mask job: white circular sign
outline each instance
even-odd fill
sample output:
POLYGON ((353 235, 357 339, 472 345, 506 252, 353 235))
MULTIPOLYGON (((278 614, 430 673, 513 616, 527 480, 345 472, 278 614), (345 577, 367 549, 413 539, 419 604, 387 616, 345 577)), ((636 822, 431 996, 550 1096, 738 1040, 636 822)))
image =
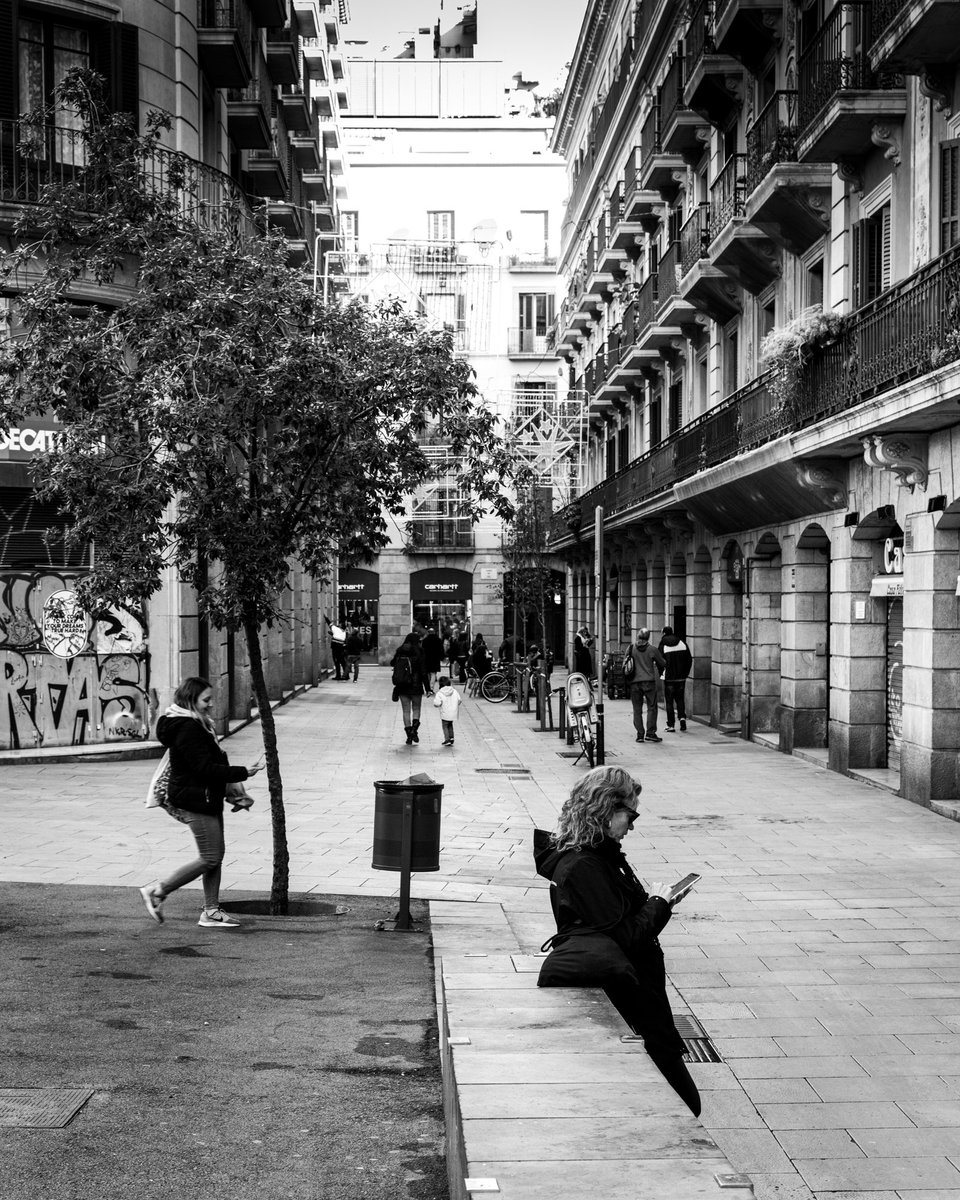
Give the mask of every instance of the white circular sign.
POLYGON ((75 592, 60 590, 49 595, 43 603, 42 630, 44 643, 50 652, 61 659, 73 658, 82 652, 88 641, 87 617, 75 592))

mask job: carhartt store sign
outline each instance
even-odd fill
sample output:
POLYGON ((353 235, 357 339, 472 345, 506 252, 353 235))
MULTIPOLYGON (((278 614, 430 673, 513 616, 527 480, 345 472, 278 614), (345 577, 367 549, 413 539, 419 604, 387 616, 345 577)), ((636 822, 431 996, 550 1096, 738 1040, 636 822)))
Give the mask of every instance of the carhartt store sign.
POLYGON ((462 603, 472 598, 473 577, 471 573, 454 569, 434 568, 413 573, 410 577, 410 598, 413 603, 462 603))

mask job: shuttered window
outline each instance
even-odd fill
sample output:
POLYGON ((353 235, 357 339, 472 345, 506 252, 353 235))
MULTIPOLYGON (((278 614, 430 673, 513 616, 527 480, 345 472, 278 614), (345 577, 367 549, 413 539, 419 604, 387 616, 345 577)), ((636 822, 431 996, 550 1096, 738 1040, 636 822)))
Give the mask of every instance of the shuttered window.
POLYGON ((46 567, 61 568, 90 566, 91 556, 89 547, 67 547, 64 540, 65 521, 55 503, 38 500, 31 488, 0 488, 0 568, 27 568, 46 567))
POLYGON ((450 211, 431 211, 427 213, 428 221, 428 240, 432 242, 443 241, 452 241, 454 237, 454 213, 450 211))
POLYGON ((891 208, 888 202, 869 217, 853 226, 853 257, 854 307, 860 307, 868 303, 892 284, 891 208))
POLYGON ((941 143, 940 164, 940 254, 960 241, 960 140, 941 143))

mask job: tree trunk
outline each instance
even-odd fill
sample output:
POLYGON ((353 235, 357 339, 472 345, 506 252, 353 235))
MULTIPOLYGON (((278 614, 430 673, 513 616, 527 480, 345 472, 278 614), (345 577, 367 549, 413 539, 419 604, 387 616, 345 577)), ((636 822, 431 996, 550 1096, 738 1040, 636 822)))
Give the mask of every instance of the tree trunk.
POLYGON ((273 843, 273 873, 270 901, 271 915, 284 915, 288 913, 289 897, 289 858, 282 782, 274 716, 268 693, 259 638, 259 626, 253 612, 244 612, 244 631, 248 649, 251 677, 259 711, 270 797, 273 843))

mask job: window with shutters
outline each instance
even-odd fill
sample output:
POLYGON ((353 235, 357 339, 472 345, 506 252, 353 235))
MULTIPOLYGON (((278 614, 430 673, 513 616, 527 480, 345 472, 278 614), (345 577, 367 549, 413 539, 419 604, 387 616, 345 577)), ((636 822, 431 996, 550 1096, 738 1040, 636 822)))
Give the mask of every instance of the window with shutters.
POLYGON ((658 445, 662 439, 662 400, 661 393, 657 390, 649 407, 649 444, 651 449, 658 445))
POLYGON ((622 468, 627 465, 630 460, 629 447, 629 425, 626 424, 617 431, 617 457, 618 467, 622 468))
POLYGON ((617 468, 616 459, 616 437, 611 437, 606 440, 605 447, 605 464, 606 476, 609 477, 615 474, 617 468))
POLYGON ((428 221, 428 240, 432 242, 454 241, 454 211, 428 211, 427 215, 428 221))
POLYGON ((341 232, 345 251, 352 253, 357 251, 358 247, 359 227, 359 215, 357 211, 341 211, 341 232))
POLYGON ((679 430, 682 424, 682 382, 671 383, 668 396, 669 400, 668 418, 669 424, 668 433, 672 434, 679 430))
POLYGON ((892 284, 891 209, 889 201, 855 225, 853 231, 853 252, 854 306, 858 308, 868 303, 892 284))
POLYGON ((940 254, 960 242, 960 140, 940 143, 940 254))

